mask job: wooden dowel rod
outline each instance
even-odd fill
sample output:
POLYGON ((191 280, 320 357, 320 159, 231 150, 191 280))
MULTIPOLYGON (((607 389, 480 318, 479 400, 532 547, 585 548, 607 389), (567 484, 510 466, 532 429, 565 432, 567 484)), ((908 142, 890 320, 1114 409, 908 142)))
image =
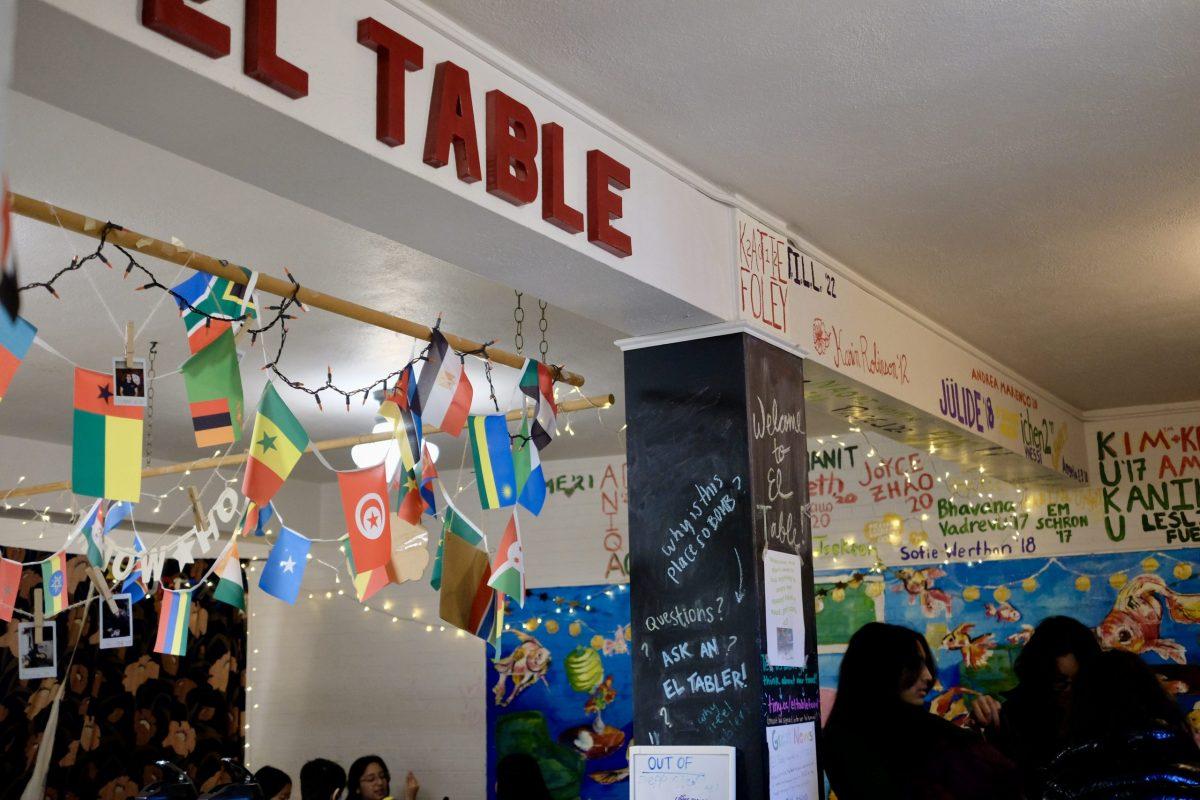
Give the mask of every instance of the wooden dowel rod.
MULTIPOLYGON (((142 479, 187 472, 191 470, 204 470, 240 464, 248 458, 247 452, 207 458, 182 463, 149 468, 142 470, 142 479)), ((317 448, 323 451, 348 448, 357 445, 385 441, 394 437, 390 431, 324 440, 314 443, 317 448)), ((559 415, 591 409, 607 408, 615 402, 615 396, 608 394, 564 401, 558 404, 559 415)), ((33 496, 71 489, 70 480, 0 491, 0 500, 33 496)), ((423 437, 442 432, 438 427, 424 426, 423 437)), ((510 421, 520 419, 522 410, 509 411, 506 417, 510 421)), ((311 444, 304 452, 309 452, 313 449, 311 444)))
MULTIPOLYGON (((109 231, 108 240, 130 250, 226 279, 239 284, 247 284, 247 278, 237 265, 227 264, 209 256, 122 228, 109 231)), ((371 325, 428 341, 431 335, 430 327, 302 286, 295 297, 304 304, 371 325)), ((78 213, 16 193, 10 193, 14 213, 87 236, 99 239, 104 231, 104 223, 78 213)), ((292 297, 295 287, 291 282, 260 272, 256 288, 279 297, 292 297)), ((489 347, 487 352, 492 361, 518 369, 524 368, 525 357, 489 347)), ((442 331, 450 346, 461 352, 479 350, 483 344, 442 331)), ((556 379, 576 387, 584 386, 584 376, 564 370, 556 373, 556 379)))

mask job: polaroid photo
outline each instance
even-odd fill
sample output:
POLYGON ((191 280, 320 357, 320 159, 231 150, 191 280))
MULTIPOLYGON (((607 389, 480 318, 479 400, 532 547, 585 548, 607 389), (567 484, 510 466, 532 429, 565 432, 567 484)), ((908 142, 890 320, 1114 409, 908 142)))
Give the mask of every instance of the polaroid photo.
POLYGON ((782 656, 791 656, 794 650, 794 632, 793 628, 787 627, 776 627, 776 634, 777 651, 782 656))
POLYGON ((117 608, 117 614, 110 611, 107 603, 101 600, 100 605, 100 649, 109 649, 133 646, 133 628, 132 605, 130 593, 112 595, 117 608))
POLYGON ((57 677, 57 656, 56 635, 57 627, 54 622, 43 623, 43 641, 40 645, 35 642, 35 633, 36 623, 20 623, 18 628, 19 653, 18 674, 19 680, 27 680, 57 677))
POLYGON ((147 406, 146 363, 144 359, 134 359, 128 363, 122 358, 114 358, 113 378, 115 387, 113 401, 115 406, 147 406))

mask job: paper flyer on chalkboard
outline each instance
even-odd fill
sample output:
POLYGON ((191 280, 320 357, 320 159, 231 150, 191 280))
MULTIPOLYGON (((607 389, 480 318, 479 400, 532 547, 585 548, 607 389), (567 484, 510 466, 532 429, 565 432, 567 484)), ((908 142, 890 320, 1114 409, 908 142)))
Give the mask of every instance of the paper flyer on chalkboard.
POLYGON ((805 635, 803 607, 802 559, 796 555, 767 549, 763 555, 768 663, 773 666, 805 667, 805 635))
POLYGON ((766 733, 769 767, 770 800, 820 800, 820 794, 816 757, 815 722, 806 722, 766 728, 766 733))

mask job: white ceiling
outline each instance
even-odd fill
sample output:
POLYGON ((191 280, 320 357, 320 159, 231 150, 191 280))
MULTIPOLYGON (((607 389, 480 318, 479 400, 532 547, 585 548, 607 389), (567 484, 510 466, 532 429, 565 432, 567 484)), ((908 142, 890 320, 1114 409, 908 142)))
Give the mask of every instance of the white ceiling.
MULTIPOLYGON (((446 330, 480 341, 495 339, 500 347, 513 349, 513 290, 412 249, 354 227, 31 98, 10 91, 8 161, 12 190, 167 240, 175 237, 198 251, 280 276, 287 266, 302 284, 427 324, 442 312, 446 330)), ((126 320, 145 321, 165 294, 133 291, 140 282, 94 264, 87 269, 118 324, 111 322, 86 276, 76 273, 61 280, 59 301, 42 291, 23 293, 23 314, 39 327, 39 335, 78 365, 107 370, 124 347, 118 331, 126 320)), ((553 307, 548 311, 550 359, 586 376, 588 394, 616 393, 619 405, 601 413, 584 412, 570 417, 575 435, 561 435, 546 453, 552 459, 623 452, 622 359, 612 342, 623 333, 553 307)), ((358 388, 402 366, 410 356, 413 340, 312 309, 292 323, 282 367, 293 379, 321 384, 330 364, 337 384, 358 388)), ((71 367, 34 347, 0 407, 0 433, 62 443, 70 443, 71 367)), ((95 241, 19 217, 16 229, 22 282, 46 278, 78 253, 92 252, 95 241)), ((180 376, 157 381, 153 442, 156 459, 179 461, 213 454, 195 448, 180 376)), ((304 394, 281 387, 281 393, 316 440, 370 432, 376 403, 346 409, 327 397, 324 413, 304 394)), ((150 340, 159 340, 158 372, 175 370, 188 355, 183 327, 168 296, 150 319, 136 346, 143 356, 150 340)), ((248 408, 256 402, 265 378, 261 347, 247 353, 242 370, 248 408)), ((461 440, 439 435, 445 467, 458 468, 463 456, 461 440)), ((538 343, 536 298, 525 296, 527 351, 538 343)), ((311 479, 332 479, 314 460, 305 458, 296 474, 311 479)), ((146 262, 166 284, 173 283, 179 267, 150 259, 146 262)), ((483 414, 489 406, 485 383, 476 379, 476 411, 483 414)), ((336 467, 352 467, 348 449, 329 454, 336 467)), ((515 379, 515 371, 497 368, 498 381, 515 379)))
POLYGON ((814 244, 1047 389, 1084 410, 1200 398, 1193 367, 1200 359, 1197 313, 1200 285, 1200 3, 1184 0, 1125 3, 1035 2, 1000 3, 758 0, 753 3, 608 0, 602 3, 548 3, 531 0, 428 0, 434 7, 694 170, 783 218, 814 244))

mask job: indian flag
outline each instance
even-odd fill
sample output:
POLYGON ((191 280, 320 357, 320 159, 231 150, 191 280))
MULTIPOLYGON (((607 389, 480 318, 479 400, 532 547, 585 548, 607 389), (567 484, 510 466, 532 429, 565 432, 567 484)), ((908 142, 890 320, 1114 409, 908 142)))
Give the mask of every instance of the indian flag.
POLYGON ((219 580, 214 593, 214 599, 245 611, 245 589, 235 536, 226 547, 216 563, 214 571, 219 580))
POLYGON ((497 554, 500 563, 493 568, 493 573, 487 584, 493 589, 517 600, 518 604, 523 607, 525 596, 525 572, 522 545, 516 510, 515 507, 502 536, 497 554))
POLYGON ((140 500, 142 443, 144 408, 134 406, 118 406, 114 404, 113 378, 111 374, 75 368, 72 473, 71 488, 75 494, 136 502, 140 500))
POLYGON ((44 616, 49 618, 65 609, 69 592, 67 568, 67 558, 65 552, 58 552, 42 562, 44 616))
POLYGON ((309 436, 279 395, 272 383, 268 382, 261 398, 252 435, 243 488, 243 494, 260 507, 265 507, 287 478, 309 443, 309 436))
POLYGON ((190 616, 191 590, 175 591, 164 588, 158 630, 154 650, 157 652, 169 655, 186 656, 188 624, 190 616))

